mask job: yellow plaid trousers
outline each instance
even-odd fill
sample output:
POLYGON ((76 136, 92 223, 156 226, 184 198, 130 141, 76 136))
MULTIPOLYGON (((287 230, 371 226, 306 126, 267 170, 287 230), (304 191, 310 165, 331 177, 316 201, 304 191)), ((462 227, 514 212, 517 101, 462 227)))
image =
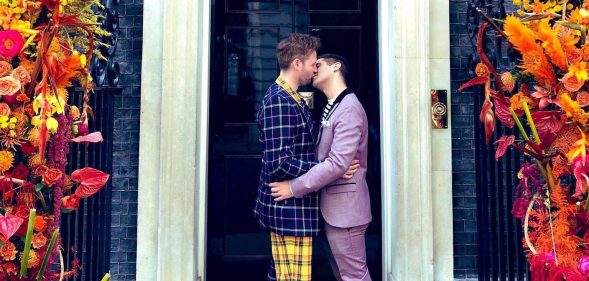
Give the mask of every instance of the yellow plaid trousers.
POLYGON ((312 237, 281 236, 271 231, 271 238, 272 254, 276 271, 276 277, 278 281, 311 281, 312 250, 312 237))

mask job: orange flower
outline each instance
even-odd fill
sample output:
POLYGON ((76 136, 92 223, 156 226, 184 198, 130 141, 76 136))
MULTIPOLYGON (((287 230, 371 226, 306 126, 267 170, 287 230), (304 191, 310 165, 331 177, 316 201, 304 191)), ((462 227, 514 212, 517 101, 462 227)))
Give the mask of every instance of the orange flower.
POLYGON ((560 38, 562 45, 566 46, 567 52, 571 49, 576 49, 574 46, 577 44, 580 39, 580 35, 581 35, 580 31, 569 28, 561 25, 557 25, 558 37, 560 38))
POLYGON ((569 47, 567 48, 566 49, 566 56, 567 60, 571 63, 576 63, 582 60, 583 59, 583 55, 582 51, 574 47, 569 47))
POLYGON ((69 195, 62 198, 62 207, 69 210, 76 210, 79 206, 79 199, 75 194, 73 195, 69 195))
POLYGON ((39 233, 35 233, 32 237, 32 246, 36 249, 38 249, 42 247, 47 243, 47 239, 42 233, 38 232, 39 233))
POLYGON ((555 65, 562 70, 566 70, 566 57, 560 42, 557 36, 557 31, 552 29, 549 22, 549 18, 542 19, 538 27, 537 37, 543 42, 542 46, 543 46, 546 53, 553 63, 555 65))
MULTIPOLYGON (((29 256, 27 267, 28 269, 37 267, 39 266, 41 261, 36 251, 30 249, 29 256)), ((23 257, 23 253, 21 253, 20 256, 21 260, 23 257)))
POLYGON ((482 63, 478 63, 476 66, 475 71, 476 75, 480 77, 485 77, 490 75, 489 68, 488 70, 487 66, 482 63))
POLYGON ((45 231, 46 227, 47 227, 45 218, 42 216, 37 216, 35 217, 34 226, 34 230, 40 232, 45 231))
POLYGON ((37 154, 32 155, 29 159, 28 163, 30 167, 35 168, 38 166, 43 164, 44 163, 44 159, 41 158, 40 154, 36 153, 37 154))
POLYGON ((5 95, 11 95, 17 92, 21 87, 20 81, 11 76, 7 76, 0 78, 0 95, 4 96, 5 95))
POLYGON ((12 153, 8 151, 0 151, 0 172, 2 173, 8 170, 12 167, 14 159, 14 157, 12 153))
POLYGON ((529 73, 533 75, 540 85, 546 87, 550 87, 556 84, 557 80, 556 76, 552 67, 544 54, 541 50, 539 51, 536 50, 523 53, 523 57, 522 64, 519 66, 523 69, 525 73, 529 73))
POLYGON ((13 70, 12 65, 8 62, 3 60, 1 61, 0 62, 0 77, 4 77, 5 76, 13 70))
POLYGON ((71 118, 75 120, 79 118, 80 118, 80 111, 78 107, 76 106, 71 106, 69 110, 70 116, 71 118))
POLYGON ((50 186, 56 183, 62 176, 62 172, 58 169, 52 169, 54 168, 47 170, 42 176, 42 180, 44 185, 50 186))
POLYGON ((509 92, 513 91, 513 90, 515 87, 515 81, 511 73, 509 72, 504 72, 500 74, 500 78, 505 90, 509 92))
POLYGON ((10 106, 8 104, 4 103, 0 103, 0 115, 9 116, 11 112, 10 106))
POLYGON ((15 245, 11 242, 9 241, 0 247, 0 257, 1 257, 6 261, 10 261, 15 259, 16 257, 16 253, 17 253, 15 245))
POLYGON ((586 91, 580 91, 582 92, 578 92, 576 98, 577 103, 582 107, 589 105, 589 93, 586 91))
POLYGON ((511 102, 510 106, 514 111, 518 111, 523 110, 523 102, 525 101, 530 109, 532 108, 536 108, 537 104, 533 99, 521 92, 518 92, 518 93, 512 96, 510 102, 511 102))
POLYGON ((522 53, 525 53, 533 51, 540 51, 542 50, 541 46, 536 43, 536 37, 532 30, 528 28, 516 17, 512 16, 508 16, 505 21, 504 28, 505 33, 508 35, 508 39, 514 46, 518 50, 522 53))
POLYGON ((9 263, 3 263, 2 266, 3 270, 9 275, 16 276, 16 275, 18 272, 18 268, 16 264, 11 262, 9 263))
POLYGON ((569 162, 571 162, 576 158, 580 156, 583 163, 585 163, 586 153, 587 141, 585 133, 580 129, 579 130, 581 134, 581 138, 574 143, 569 151, 566 155, 569 162))
POLYGON ((31 82, 31 77, 28 71, 22 66, 18 66, 12 73, 12 76, 17 79, 22 83, 20 84, 26 84, 30 82, 31 82))
POLYGON ((587 63, 585 61, 581 61, 576 63, 569 66, 568 73, 569 74, 573 75, 583 83, 589 79, 589 75, 587 67, 587 63))
POLYGON ((583 85, 584 83, 577 78, 576 76, 569 73, 567 73, 562 79, 561 81, 566 89, 571 92, 575 92, 579 90, 583 85))
POLYGON ((564 93, 559 96, 561 108, 564 110, 568 117, 570 117, 574 116, 577 112, 582 111, 582 110, 579 104, 571 99, 568 93, 564 93))

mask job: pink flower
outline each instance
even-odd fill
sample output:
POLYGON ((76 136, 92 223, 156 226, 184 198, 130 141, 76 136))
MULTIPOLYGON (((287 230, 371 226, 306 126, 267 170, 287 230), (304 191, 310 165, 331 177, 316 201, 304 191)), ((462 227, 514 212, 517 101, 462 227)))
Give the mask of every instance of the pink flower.
POLYGON ((13 57, 19 54, 25 42, 22 36, 18 31, 14 30, 7 30, 5 31, 0 31, 0 56, 4 57, 9 58, 13 57))
POLYGON ((1 78, 0 79, 0 96, 7 96, 11 95, 15 93, 22 88, 21 87, 20 81, 15 78, 11 76, 6 76, 1 78))
POLYGON ((585 164, 589 163, 589 155, 585 156, 585 161, 583 161, 582 156, 573 159, 572 164, 572 168, 576 181, 576 185, 575 192, 572 197, 578 197, 582 195, 587 191, 587 187, 589 183, 589 168, 585 164))
POLYGON ((589 273, 589 256, 584 256, 586 257, 582 257, 579 261, 579 271, 584 275, 588 275, 589 273))
POLYGON ((520 219, 524 217, 527 210, 527 207, 530 201, 523 198, 517 198, 513 204, 512 211, 511 211, 514 217, 520 219))
POLYGON ((533 97, 539 99, 539 109, 541 110, 545 108, 551 103, 553 102, 551 98, 550 99, 551 94, 552 93, 548 90, 538 86, 534 86, 535 91, 530 95, 533 97))

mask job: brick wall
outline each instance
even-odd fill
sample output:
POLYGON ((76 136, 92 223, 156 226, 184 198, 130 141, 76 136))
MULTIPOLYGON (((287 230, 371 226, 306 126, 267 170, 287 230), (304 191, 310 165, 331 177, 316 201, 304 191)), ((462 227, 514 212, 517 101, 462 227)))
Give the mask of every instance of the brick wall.
POLYGON ((115 9, 119 12, 120 20, 120 35, 115 56, 115 60, 120 63, 120 79, 119 86, 123 88, 122 95, 116 98, 114 103, 115 109, 113 156, 113 181, 111 239, 111 270, 112 280, 135 280, 137 238, 137 204, 138 174, 139 132, 140 102, 141 54, 142 42, 143 0, 120 0, 115 9))
POLYGON ((468 57, 473 51, 467 33, 466 22, 466 11, 469 0, 450 0, 450 16, 451 68, 452 96, 451 100, 452 114, 451 118, 452 126, 453 204, 454 226, 454 267, 455 278, 460 279, 477 277, 476 212, 476 199, 474 145, 474 118, 473 97, 472 93, 456 93, 456 89, 469 78, 467 64, 468 57))

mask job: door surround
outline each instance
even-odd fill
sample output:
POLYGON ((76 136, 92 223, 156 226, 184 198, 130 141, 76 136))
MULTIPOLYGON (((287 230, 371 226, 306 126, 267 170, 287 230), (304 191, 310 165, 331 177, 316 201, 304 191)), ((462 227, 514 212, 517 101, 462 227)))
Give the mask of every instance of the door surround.
MULTIPOLYGON (((206 202, 207 150, 211 0, 144 0, 144 8, 140 132, 137 254, 137 280, 165 280, 174 275, 179 280, 204 280, 206 255, 206 202)), ((450 38, 438 29, 447 25, 448 5, 442 0, 387 1, 379 0, 379 35, 381 131, 383 276, 387 280, 452 280, 452 227, 451 189, 451 180, 447 170, 439 169, 440 159, 432 159, 432 154, 448 156, 448 151, 436 151, 432 146, 432 141, 441 141, 449 146, 449 129, 443 134, 431 131, 429 90, 432 86, 449 87, 449 70, 449 52, 436 57, 438 49, 429 49, 436 35, 445 43, 450 38), (447 73, 447 77, 430 74, 434 69, 447 73), (440 208, 442 201, 450 204, 450 208, 440 208)))

